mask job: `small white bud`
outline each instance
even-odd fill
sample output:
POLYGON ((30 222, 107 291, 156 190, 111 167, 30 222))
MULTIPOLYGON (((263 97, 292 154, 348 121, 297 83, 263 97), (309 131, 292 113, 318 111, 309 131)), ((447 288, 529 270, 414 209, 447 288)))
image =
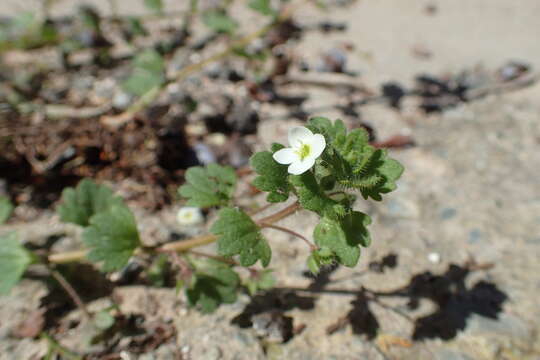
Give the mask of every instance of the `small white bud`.
POLYGON ((196 207, 182 207, 177 214, 177 220, 180 225, 185 226, 195 225, 200 224, 204 222, 204 218, 202 213, 200 209, 196 207))

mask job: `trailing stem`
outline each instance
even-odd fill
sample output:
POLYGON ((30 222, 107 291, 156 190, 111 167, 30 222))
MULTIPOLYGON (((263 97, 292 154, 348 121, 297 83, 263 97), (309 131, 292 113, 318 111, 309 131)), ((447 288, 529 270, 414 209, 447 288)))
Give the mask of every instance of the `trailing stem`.
MULTIPOLYGON (((189 250, 192 248, 209 244, 216 241, 218 237, 212 234, 207 234, 205 235, 199 236, 186 240, 177 241, 165 244, 151 251, 159 253, 176 252, 184 252, 189 250)), ((296 202, 273 214, 261 219, 256 222, 259 226, 267 227, 296 212, 299 208, 299 203, 296 202)), ((60 264, 81 261, 86 257, 87 251, 83 250, 48 255, 48 262, 51 263, 60 264)), ((145 253, 150 251, 144 248, 140 248, 137 253, 145 253)))

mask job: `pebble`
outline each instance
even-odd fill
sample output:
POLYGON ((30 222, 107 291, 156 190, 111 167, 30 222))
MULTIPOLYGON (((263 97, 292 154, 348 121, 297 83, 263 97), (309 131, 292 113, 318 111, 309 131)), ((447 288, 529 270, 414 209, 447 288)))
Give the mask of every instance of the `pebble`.
POLYGON ((457 212, 457 210, 453 208, 444 208, 440 213, 440 218, 443 220, 448 220, 456 216, 457 212))
POLYGON ((428 260, 432 263, 436 264, 440 262, 441 258, 440 254, 435 252, 431 252, 433 253, 428 254, 428 260))
POLYGON ((123 91, 119 91, 114 94, 113 101, 113 107, 118 110, 124 110, 128 108, 132 101, 132 96, 127 93, 123 91))
POLYGON ((469 237, 468 242, 472 244, 477 243, 481 240, 482 236, 482 232, 478 229, 474 229, 469 232, 469 237))
POLYGON ((194 144, 193 149, 195 152, 198 160, 201 164, 206 165, 212 163, 216 163, 217 159, 214 153, 211 148, 207 145, 201 142, 194 144))
POLYGON ((386 209, 389 216, 404 218, 415 219, 420 216, 420 211, 418 205, 414 202, 409 200, 403 199, 389 199, 387 203, 386 209))

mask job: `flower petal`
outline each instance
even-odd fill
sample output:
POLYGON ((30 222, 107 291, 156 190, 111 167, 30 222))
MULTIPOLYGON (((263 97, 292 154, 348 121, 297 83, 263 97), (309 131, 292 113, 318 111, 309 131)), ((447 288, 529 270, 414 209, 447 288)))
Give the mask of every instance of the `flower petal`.
POLYGON ((317 158, 321 155, 324 150, 326 146, 325 137, 321 134, 314 134, 309 140, 308 144, 311 147, 309 157, 317 158))
POLYGON ((291 174, 295 175, 299 175, 305 172, 311 168, 315 163, 315 158, 308 157, 302 161, 297 161, 292 163, 288 168, 288 172, 291 174))
POLYGON ((289 145, 294 148, 296 147, 300 147, 301 143, 307 142, 313 135, 313 133, 308 129, 305 127, 297 126, 289 129, 288 133, 288 137, 289 145))
POLYGON ((297 153, 291 148, 284 148, 272 154, 275 161, 281 164, 290 164, 294 162, 299 160, 299 157, 297 153))

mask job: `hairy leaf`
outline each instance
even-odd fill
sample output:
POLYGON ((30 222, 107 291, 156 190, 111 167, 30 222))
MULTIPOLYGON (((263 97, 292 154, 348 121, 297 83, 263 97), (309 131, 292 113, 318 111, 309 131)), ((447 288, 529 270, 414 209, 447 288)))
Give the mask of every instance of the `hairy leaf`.
POLYGON ((371 223, 371 219, 365 214, 354 211, 346 216, 342 219, 337 221, 333 219, 323 218, 314 231, 314 235, 315 243, 322 248, 328 248, 334 253, 339 263, 349 267, 353 267, 357 264, 360 254, 359 245, 366 247, 370 244, 370 236, 366 227, 371 223))
POLYGON ((188 198, 187 205, 203 208, 228 204, 234 192, 237 179, 234 169, 230 167, 226 167, 215 164, 210 164, 206 167, 192 167, 188 169, 185 176, 187 183, 179 188, 179 194, 184 197, 188 198))
POLYGON ((320 272, 321 267, 333 264, 336 258, 334 252, 327 247, 323 246, 318 249, 312 252, 308 258, 307 265, 310 271, 315 275, 320 272))
POLYGON ((326 167, 325 174, 329 172, 331 175, 325 179, 325 184, 332 184, 334 180, 342 187, 359 190, 364 198, 371 198, 378 201, 382 200, 381 194, 388 193, 396 188, 395 182, 401 175, 403 171, 402 165, 394 159, 389 158, 386 150, 375 148, 369 145, 369 137, 365 129, 355 129, 347 134, 344 124, 339 119, 332 124, 327 118, 312 118, 307 126, 313 131, 324 135, 329 145, 322 156, 323 161, 322 166, 326 167))
POLYGON ((10 198, 8 198, 4 196, 0 196, 0 225, 6 222, 9 218, 10 217, 13 210, 13 205, 9 199, 10 198))
POLYGON ((211 259, 198 259, 193 262, 195 270, 192 280, 190 284, 185 291, 188 301, 191 306, 196 306, 204 313, 208 313, 213 312, 221 303, 232 303, 236 301, 237 295, 237 290, 240 280, 237 274, 231 267, 231 266, 219 261, 211 259))
POLYGON ((271 250, 267 242, 262 235, 258 226, 254 223, 250 217, 241 210, 230 208, 224 208, 219 213, 219 218, 213 225, 210 230, 214 234, 219 236, 218 241, 218 252, 224 256, 229 256, 240 255, 240 264, 243 266, 251 266, 259 260, 264 267, 268 266, 271 258, 271 250))
POLYGON ((147 93, 151 90, 161 85, 165 80, 164 72, 165 68, 164 60, 160 54, 154 50, 145 50, 137 55, 133 61, 133 69, 131 75, 123 82, 122 87, 125 91, 135 96, 141 96, 147 93))
POLYGON ((62 194, 63 203, 58 207, 57 211, 62 221, 76 224, 84 227, 88 225, 91 217, 96 214, 107 210, 114 205, 123 205, 122 198, 113 195, 112 191, 107 187, 103 185, 98 185, 89 179, 82 179, 75 189, 71 188, 65 189, 62 194))
POLYGON ((275 285, 276 281, 272 273, 274 271, 271 269, 265 269, 251 276, 243 281, 243 285, 247 288, 251 296, 254 296, 258 291, 262 290, 266 290, 270 289, 275 285))
POLYGON ((322 216, 334 219, 337 219, 343 216, 347 211, 347 209, 343 207, 343 205, 327 196, 324 191, 319 185, 314 175, 310 172, 305 173, 297 176, 291 176, 291 182, 296 188, 297 195, 300 203, 303 208, 317 213, 322 216))
POLYGON ((159 13, 163 11, 163 5, 162 0, 144 0, 144 3, 147 8, 152 11, 159 13))
POLYGON ((222 11, 213 10, 203 13, 202 18, 203 23, 212 30, 219 33, 223 33, 232 34, 237 29, 238 25, 236 21, 222 11))
POLYGON ((22 246, 18 239, 17 233, 11 233, 0 236, 0 294, 7 294, 18 282, 27 268, 32 262, 32 254, 22 246))
POLYGON ((254 10, 266 16, 272 16, 276 15, 276 11, 271 7, 271 1, 269 0, 250 0, 248 6, 254 10))
POLYGON ((284 147, 279 144, 274 144, 273 147, 272 152, 265 151, 254 154, 250 160, 250 164, 259 176, 254 179, 253 184, 255 187, 262 191, 269 192, 267 199, 268 202, 282 202, 288 200, 290 189, 290 185, 288 181, 288 176, 287 165, 283 165, 278 163, 273 159, 272 154, 282 148, 284 147))
POLYGON ((83 234, 83 240, 90 251, 88 255, 89 260, 95 262, 103 262, 102 270, 106 272, 120 269, 125 266, 135 250, 140 244, 139 236, 134 216, 129 209, 124 205, 114 205, 106 211, 98 213, 90 219, 90 226, 86 228, 83 234))

